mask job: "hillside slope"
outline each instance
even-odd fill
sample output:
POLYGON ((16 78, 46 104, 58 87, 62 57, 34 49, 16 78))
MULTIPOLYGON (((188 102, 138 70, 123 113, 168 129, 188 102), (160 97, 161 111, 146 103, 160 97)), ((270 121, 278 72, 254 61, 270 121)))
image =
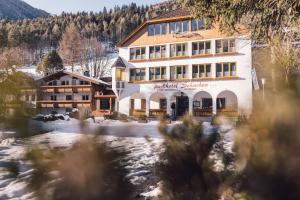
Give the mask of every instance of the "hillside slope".
POLYGON ((19 0, 0 0, 0 19, 15 19, 13 20, 20 19, 32 19, 38 17, 44 16, 48 16, 50 14, 40 9, 37 9, 31 6, 23 1, 19 0))

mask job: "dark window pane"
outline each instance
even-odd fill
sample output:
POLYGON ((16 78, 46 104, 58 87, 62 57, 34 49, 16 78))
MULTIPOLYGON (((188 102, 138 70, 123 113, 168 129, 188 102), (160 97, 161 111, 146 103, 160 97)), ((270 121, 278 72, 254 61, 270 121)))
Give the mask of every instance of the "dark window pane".
POLYGON ((155 24, 155 35, 160 35, 161 33, 161 28, 160 30, 161 26, 160 24, 155 24))
POLYGON ((189 30, 189 21, 185 21, 181 22, 183 23, 183 32, 188 32, 189 30))
POLYGON ((148 28, 148 34, 149 36, 153 36, 154 34, 154 25, 149 25, 148 28))
POLYGON ((162 67, 161 70, 162 79, 165 79, 166 77, 166 67, 162 67))
POLYGON ((206 47, 205 52, 206 54, 210 54, 211 52, 211 42, 210 41, 206 41, 205 44, 205 49, 206 47))
POLYGON ((145 52, 145 48, 141 48, 141 59, 145 59, 146 55, 145 52))
POLYGON ((193 78, 198 78, 198 65, 193 65, 192 71, 193 73, 192 74, 193 78))
POLYGON ((223 43, 223 52, 229 52, 229 46, 228 42, 230 42, 228 40, 224 40, 223 43))
POLYGON ((216 64, 216 77, 222 77, 222 64, 216 64))
POLYGON ((135 59, 141 59, 141 49, 140 48, 136 48, 136 54, 135 59))
POLYGON ((161 46, 161 55, 162 59, 164 57, 166 57, 166 46, 161 46))
POLYGON ((236 76, 236 64, 235 63, 231 63, 230 66, 230 76, 236 76))
POLYGON ((199 50, 200 54, 204 54, 205 52, 204 46, 204 42, 200 42, 199 45, 200 52, 199 50))
POLYGON ((166 34, 167 30, 167 23, 162 23, 161 26, 161 34, 166 34))
POLYGON ((154 68, 150 68, 149 71, 149 79, 152 80, 154 79, 154 68))
POLYGON ((182 54, 182 45, 181 44, 177 44, 176 47, 176 56, 181 56, 182 54))
POLYGON ((149 48, 149 56, 150 58, 154 58, 154 47, 153 46, 149 48))
POLYGON ((156 68, 155 69, 155 79, 158 80, 160 79, 160 68, 158 67, 156 68))
POLYGON ((140 72, 140 78, 141 76, 140 80, 145 80, 145 69, 141 69, 140 72))
POLYGON ((170 47, 170 56, 173 57, 176 55, 176 49, 174 44, 171 44, 170 47))
POLYGON ((107 98, 101 98, 100 101, 100 109, 103 110, 109 110, 110 108, 110 100, 107 98))
POLYGON ((160 46, 155 46, 155 57, 157 58, 161 58, 160 46))
POLYGON ((222 41, 221 40, 217 40, 216 43, 216 53, 221 53, 222 51, 222 41))
POLYGON ((132 47, 130 50, 130 59, 133 60, 134 58, 134 49, 132 47))
POLYGON ((134 76, 135 70, 134 69, 130 69, 130 81, 133 81, 134 80, 134 76))
POLYGON ((198 25, 197 20, 193 19, 192 22, 192 31, 194 31, 198 30, 197 25, 198 25))
POLYGON ((176 22, 176 33, 181 33, 182 31, 182 22, 180 21, 178 22, 176 22))
POLYGON ((175 33, 175 22, 172 22, 169 24, 170 28, 169 26, 170 32, 171 34, 175 33))
POLYGON ((229 64, 228 63, 224 63, 223 66, 224 77, 225 76, 229 76, 230 75, 229 72, 229 64))
POLYGON ((192 44, 192 53, 193 55, 197 55, 198 53, 198 43, 194 42, 192 44))
POLYGON ((210 77, 211 75, 211 66, 212 65, 208 64, 206 66, 206 77, 210 77))
POLYGON ((204 19, 199 19, 198 22, 198 30, 204 29, 205 27, 205 23, 204 19))

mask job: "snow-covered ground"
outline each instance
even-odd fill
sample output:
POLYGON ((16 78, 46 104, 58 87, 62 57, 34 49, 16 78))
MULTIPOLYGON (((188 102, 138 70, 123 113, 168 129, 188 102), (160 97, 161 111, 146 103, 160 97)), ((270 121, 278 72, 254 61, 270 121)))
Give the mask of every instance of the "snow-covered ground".
MULTIPOLYGON (((15 200, 24 199, 33 199, 34 195, 28 187, 28 181, 33 171, 29 163, 24 157, 28 145, 39 145, 46 144, 55 147, 68 147, 80 138, 84 134, 88 134, 101 133, 101 138, 109 143, 111 147, 121 148, 129 152, 126 162, 126 166, 129 171, 128 177, 132 183, 140 187, 139 194, 145 197, 151 197, 160 195, 159 185, 159 181, 155 180, 154 171, 154 165, 158 158, 161 148, 162 139, 157 128, 158 122, 154 121, 146 124, 142 124, 135 122, 124 123, 116 121, 97 119, 95 124, 92 120, 87 120, 84 126, 77 120, 71 119, 68 121, 58 120, 58 121, 43 123, 44 122, 31 121, 31 127, 43 129, 47 133, 24 139, 15 139, 9 136, 10 132, 6 133, 6 139, 1 140, 1 131, 0 134, 0 200, 9 199, 15 200), (6 169, 13 168, 13 166, 17 166, 19 173, 15 175, 11 175, 6 169)), ((228 139, 227 143, 225 142, 226 149, 230 151, 232 146, 231 144, 233 131, 229 127, 222 127, 226 133, 224 137, 228 139)), ((204 123, 204 129, 207 134, 211 133, 212 128, 209 123, 204 123)), ((217 167, 222 164, 216 162, 217 167)), ((216 161, 219 158, 215 157, 216 161)))

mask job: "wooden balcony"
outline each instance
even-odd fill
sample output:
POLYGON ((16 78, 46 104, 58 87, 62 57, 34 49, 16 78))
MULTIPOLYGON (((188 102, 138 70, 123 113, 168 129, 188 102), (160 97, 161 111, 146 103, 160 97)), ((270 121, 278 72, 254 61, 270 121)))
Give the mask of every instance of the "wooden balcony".
POLYGON ((146 110, 144 109, 130 109, 130 116, 135 116, 136 117, 146 115, 146 110))
POLYGON ((57 86, 41 86, 42 92, 47 93, 90 93, 92 90, 92 85, 59 85, 57 86))
POLYGON ((196 117, 208 117, 212 116, 213 113, 212 108, 206 108, 200 109, 202 108, 195 108, 197 109, 193 109, 193 115, 196 117))
POLYGON ((167 114, 167 111, 164 109, 150 109, 149 111, 149 115, 152 117, 158 117, 163 116, 167 114))
POLYGON ((238 115, 238 110, 234 109, 218 109, 217 111, 217 115, 222 115, 228 117, 237 117, 238 115))

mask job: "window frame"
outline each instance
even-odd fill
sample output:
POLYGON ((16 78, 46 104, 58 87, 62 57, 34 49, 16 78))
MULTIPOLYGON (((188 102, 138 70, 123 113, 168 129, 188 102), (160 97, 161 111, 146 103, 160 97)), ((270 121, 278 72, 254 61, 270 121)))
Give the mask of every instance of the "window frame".
POLYGON ((152 59, 161 59, 166 58, 166 45, 155 45, 153 46, 149 46, 149 57, 150 61, 152 59), (156 50, 158 46, 159 48, 159 56, 160 54, 159 58, 157 55, 157 51, 156 50), (153 51, 151 54, 151 49, 153 49, 153 51), (163 46, 164 48, 164 54, 163 51, 163 46))
POLYGON ((212 76, 212 64, 210 63, 202 63, 200 64, 193 64, 192 67, 192 79, 200 79, 211 78, 212 76), (200 67, 203 66, 204 70, 204 76, 202 77, 200 76, 201 72, 200 74, 200 67), (210 74, 208 77, 207 72, 208 70, 207 69, 208 65, 210 69, 210 74), (194 67, 198 67, 195 69, 197 69, 197 73, 194 73, 194 67), (194 74, 198 74, 197 75, 195 78, 194 74))
POLYGON ((215 44, 216 54, 221 54, 236 53, 236 39, 219 39, 215 41, 215 44), (224 46, 227 46, 228 51, 224 51, 224 46), (220 42, 220 48, 217 48, 218 42, 220 42), (221 51, 217 50, 220 49, 221 51), (234 44, 233 46, 231 45, 234 44), (227 45, 224 45, 225 44, 227 45))
POLYGON ((192 56, 210 55, 212 54, 212 50, 211 47, 212 41, 210 40, 203 40, 205 41, 200 41, 192 42, 192 56), (200 44, 203 43, 204 49, 203 48, 203 52, 201 55, 200 50, 200 44), (194 44, 196 44, 197 48, 197 52, 198 53, 194 54, 195 49, 194 51, 194 44), (208 44, 207 46, 208 42, 210 45, 209 44, 210 48, 208 49, 207 48, 208 44), (209 52, 207 51, 209 50, 209 52))
POLYGON ((147 59, 146 58, 146 47, 132 47, 134 48, 130 48, 129 53, 129 55, 130 61, 143 60, 147 59), (137 57, 137 51, 139 51, 140 52, 138 56, 140 57, 138 59, 137 57), (132 56, 132 49, 133 51, 133 59, 132 56))
POLYGON ((220 63, 216 63, 216 68, 215 72, 216 74, 216 78, 228 78, 237 77, 237 66, 236 62, 224 62, 220 63), (224 65, 228 65, 228 72, 227 70, 228 74, 230 75, 226 76, 225 77, 225 73, 226 71, 224 71, 224 65), (221 67, 222 71, 220 72, 217 71, 217 65, 221 65, 221 67), (233 72, 235 72, 234 75, 232 75, 232 70, 231 72, 232 66, 233 65, 235 66, 235 70, 233 72), (221 73, 222 75, 223 76, 218 76, 218 73, 221 73))
POLYGON ((157 67, 149 67, 149 81, 155 81, 166 80, 167 77, 166 78, 167 73, 166 75, 166 66, 161 66, 157 67), (156 75, 157 70, 158 68, 160 72, 159 77, 158 79, 157 77, 157 73, 156 75), (151 70, 153 70, 153 78, 151 78, 151 70), (163 68, 165 73, 163 74, 162 75, 163 70, 163 68), (163 78, 163 75, 166 77, 163 78))
POLYGON ((185 80, 189 78, 188 76, 189 66, 187 65, 173 65, 175 66, 170 66, 170 76, 171 80, 185 80), (181 76, 180 79, 177 72, 179 67, 181 72, 181 76), (176 76, 172 76, 172 68, 174 72, 174 74, 176 76), (185 74, 186 77, 183 77, 183 74, 185 74), (184 71, 185 73, 183 73, 184 71))
POLYGON ((189 56, 188 55, 188 43, 173 43, 175 44, 170 44, 170 52, 169 54, 170 58, 183 57, 189 56), (178 49, 177 51, 179 44, 180 46, 181 51, 181 55, 177 55, 179 54, 178 51, 178 49), (175 48, 175 54, 172 55, 172 46, 176 47, 175 48), (183 56, 183 52, 186 52, 184 54, 183 56), (184 48, 184 51, 183 50, 184 48))
POLYGON ((129 81, 132 82, 142 82, 146 80, 146 68, 132 68, 131 70, 130 68, 129 77, 129 81), (137 72, 139 69, 139 76, 137 76, 137 72), (131 74, 133 71, 133 79, 130 77, 132 77, 131 74), (142 72, 144 73, 144 76, 141 76, 142 72), (143 77, 143 79, 140 78, 143 77), (138 79, 136 78, 139 77, 138 79))

